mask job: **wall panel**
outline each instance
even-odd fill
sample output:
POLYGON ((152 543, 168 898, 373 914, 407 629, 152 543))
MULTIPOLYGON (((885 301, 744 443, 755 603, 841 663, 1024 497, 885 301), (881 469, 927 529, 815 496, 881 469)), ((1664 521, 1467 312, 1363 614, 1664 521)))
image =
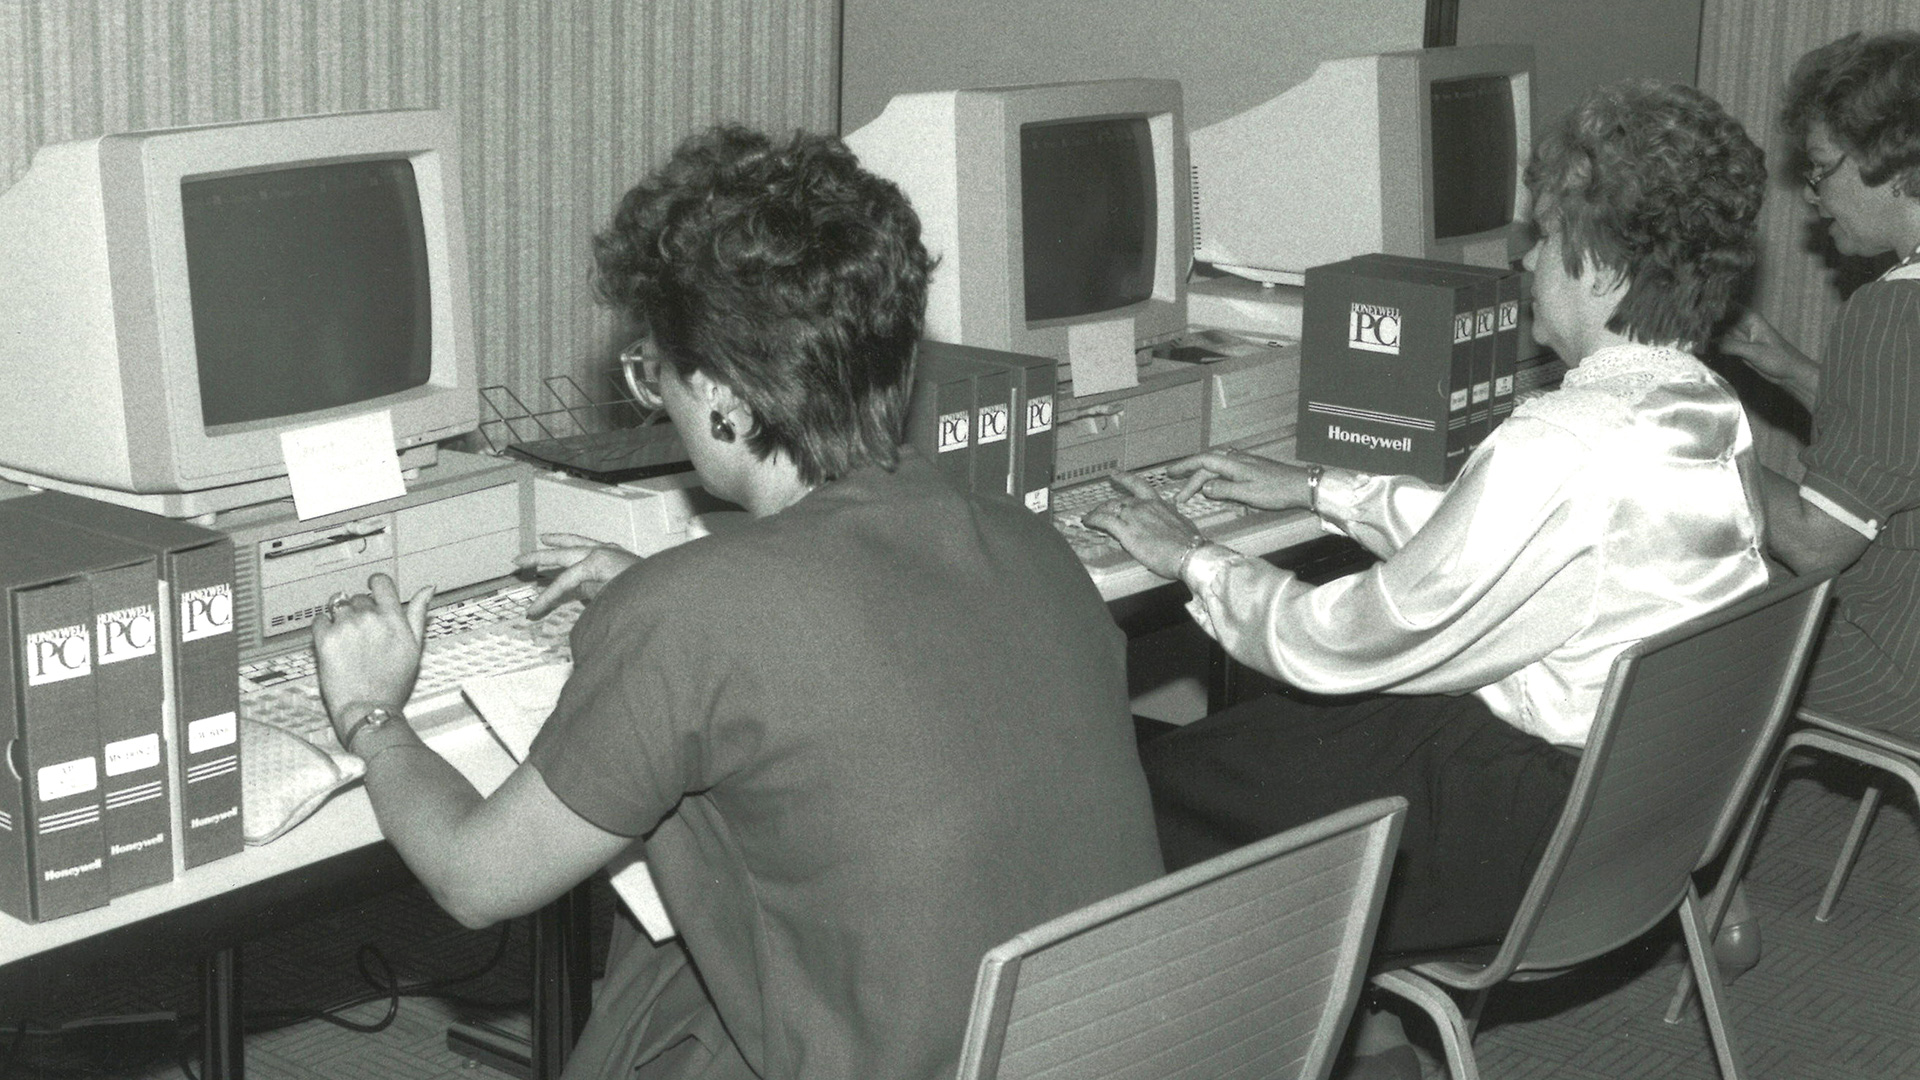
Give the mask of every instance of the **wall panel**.
POLYGON ((781 131, 833 128, 836 91, 837 0, 194 0, 0 0, 0 187, 18 179, 40 144, 106 133, 174 125, 360 109, 429 107, 455 110, 462 130, 474 314, 483 382, 504 384, 533 403, 546 376, 565 373, 600 384, 621 330, 589 294, 589 238, 622 192, 688 132, 724 119, 781 131))

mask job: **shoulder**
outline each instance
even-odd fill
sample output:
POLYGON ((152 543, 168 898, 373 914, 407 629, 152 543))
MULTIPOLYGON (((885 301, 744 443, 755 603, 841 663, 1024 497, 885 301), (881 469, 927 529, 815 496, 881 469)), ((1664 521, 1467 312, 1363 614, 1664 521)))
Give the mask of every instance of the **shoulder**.
POLYGON ((1519 405, 1512 417, 1548 427, 1589 448, 1613 452, 1624 443, 1629 450, 1646 441, 1640 437, 1647 425, 1683 426, 1693 431, 1721 436, 1707 441, 1732 445, 1740 409, 1737 396, 1724 381, 1693 356, 1677 350, 1634 345, 1601 350, 1570 371, 1562 387, 1519 405))
POLYGON ((1842 308, 1835 326, 1842 340, 1863 336, 1878 337, 1891 333, 1909 335, 1920 332, 1920 278, 1894 278, 1871 282, 1854 291, 1842 308))

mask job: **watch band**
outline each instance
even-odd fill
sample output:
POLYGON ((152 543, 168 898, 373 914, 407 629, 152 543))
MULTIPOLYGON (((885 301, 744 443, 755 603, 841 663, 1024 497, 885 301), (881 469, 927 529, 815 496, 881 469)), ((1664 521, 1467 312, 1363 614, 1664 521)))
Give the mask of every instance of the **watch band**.
POLYGON ((353 754, 353 744, 363 730, 376 730, 397 719, 403 719, 402 715, 397 709, 384 705, 374 705, 362 716, 351 725, 342 740, 342 747, 353 754))

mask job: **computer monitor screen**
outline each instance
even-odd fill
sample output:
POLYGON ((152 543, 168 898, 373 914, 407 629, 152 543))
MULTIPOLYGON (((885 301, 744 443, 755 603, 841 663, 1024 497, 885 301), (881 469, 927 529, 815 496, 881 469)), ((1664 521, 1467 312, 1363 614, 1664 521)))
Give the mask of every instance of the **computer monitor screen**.
POLYGON ((1197 261, 1246 278, 1298 286, 1306 269, 1372 251, 1505 267, 1525 252, 1523 169, 1531 148, 1531 46, 1490 45, 1387 53, 1324 61, 1311 76, 1253 108, 1192 133, 1197 261))
POLYGON ((1446 240, 1502 229, 1514 221, 1515 179, 1523 162, 1516 161, 1515 110, 1510 78, 1503 75, 1484 75, 1442 80, 1431 82, 1429 114, 1433 239, 1446 240))
POLYGON ((444 111, 385 111, 288 118, 116 134, 42 147, 21 179, 0 196, 0 346, 0 476, 174 516, 202 515, 284 497, 290 492, 282 436, 294 430, 377 412, 387 414, 404 468, 432 464, 438 442, 474 430, 479 419, 455 119, 444 111))
POLYGON ((899 184, 919 214, 927 247, 939 260, 930 283, 926 335, 930 339, 1067 359, 1079 349, 1133 349, 1171 338, 1186 329, 1186 287, 1192 236, 1181 90, 1170 80, 1130 79, 897 95, 875 120, 845 137, 864 167, 899 184))
POLYGON ((1025 311, 1028 322, 1085 316, 1137 304, 1151 298, 1154 266, 1155 196, 1151 133, 1143 117, 1028 124, 1021 129, 1020 142, 1025 311))
POLYGON ((417 188, 410 162, 385 160, 275 170, 184 182, 181 197, 202 417, 209 428, 351 405, 423 386, 430 376, 432 335, 428 262, 417 188))

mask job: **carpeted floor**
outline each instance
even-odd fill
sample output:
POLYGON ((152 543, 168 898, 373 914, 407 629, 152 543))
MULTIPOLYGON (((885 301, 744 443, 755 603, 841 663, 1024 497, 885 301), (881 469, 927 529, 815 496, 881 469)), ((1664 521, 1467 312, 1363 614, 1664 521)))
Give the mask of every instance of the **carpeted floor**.
MULTIPOLYGON (((1766 930, 1762 963, 1731 986, 1736 1039, 1753 1080, 1873 1080, 1920 1077, 1920 823, 1910 797, 1895 797, 1883 810, 1831 923, 1815 923, 1811 915, 1853 808, 1862 773, 1842 763, 1792 765, 1748 879, 1752 900, 1766 930)), ((260 1029, 248 1039, 247 1075, 258 1080, 377 1077, 480 1080, 502 1073, 469 1064, 445 1048, 445 1028, 454 1017, 513 1021, 526 981, 525 929, 465 932, 411 888, 249 945, 244 955, 248 1014, 260 1029), (335 1019, 372 1028, 388 1016, 388 998, 373 987, 441 982, 405 998, 381 1030, 362 1032, 303 1015, 367 995, 378 999, 334 1011, 335 1019)), ((1476 1048, 1488 1080, 1718 1079, 1697 1012, 1671 1027, 1661 1020, 1678 971, 1677 927, 1668 926, 1608 962, 1556 980, 1502 990, 1492 998, 1476 1048)), ((154 972, 107 988, 92 980, 45 988, 30 1017, 0 1016, 0 1080, 51 1080, 56 1077, 173 1078, 198 1075, 197 1062, 181 1066, 176 1046, 191 1043, 195 996, 191 970, 154 972), (89 1018, 154 1012, 172 1013, 145 1025, 81 1026, 89 1018)))

